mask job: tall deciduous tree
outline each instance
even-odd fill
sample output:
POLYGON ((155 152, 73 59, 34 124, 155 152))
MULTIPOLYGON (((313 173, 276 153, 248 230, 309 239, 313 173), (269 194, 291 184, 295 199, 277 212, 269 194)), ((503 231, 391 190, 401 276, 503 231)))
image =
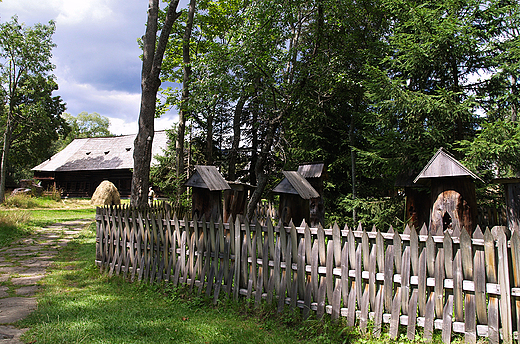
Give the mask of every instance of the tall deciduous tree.
POLYGON ((147 24, 145 35, 143 39, 143 61, 141 81, 142 93, 139 120, 139 130, 134 143, 134 168, 132 180, 131 199, 131 204, 134 206, 143 207, 147 205, 148 190, 150 174, 151 152, 154 133, 154 120, 156 112, 156 99, 158 90, 161 84, 160 75, 163 58, 173 24, 181 14, 177 10, 179 0, 173 0, 169 2, 165 20, 160 32, 159 40, 157 40, 159 12, 159 0, 150 0, 149 4, 147 24))
MULTIPOLYGON (((48 25, 36 24, 31 28, 19 23, 16 16, 10 21, 0 25, 0 60, 1 110, 4 124, 0 182, 0 202, 4 202, 5 194, 5 186, 11 146, 13 142, 13 134, 22 128, 26 131, 39 131, 46 127, 41 124, 45 122, 44 117, 51 118, 58 116, 63 112, 65 108, 59 97, 53 97, 51 92, 58 88, 54 80, 54 76, 50 74, 54 67, 51 61, 51 51, 55 45, 52 40, 52 36, 55 30, 55 24, 51 21, 48 25)), ((32 138, 37 140, 37 134, 32 138)), ((55 132, 55 128, 50 129, 55 132)))
MULTIPOLYGON (((188 104, 190 96, 190 87, 189 85, 192 72, 190 50, 190 44, 193 26, 194 16, 196 8, 196 0, 190 0, 188 16, 182 41, 183 73, 183 82, 182 97, 180 105, 179 118, 176 142, 176 166, 177 178, 179 181, 184 174, 184 141, 186 126, 186 120, 188 113, 188 104)), ((178 197, 184 192, 184 187, 179 187, 178 197)))

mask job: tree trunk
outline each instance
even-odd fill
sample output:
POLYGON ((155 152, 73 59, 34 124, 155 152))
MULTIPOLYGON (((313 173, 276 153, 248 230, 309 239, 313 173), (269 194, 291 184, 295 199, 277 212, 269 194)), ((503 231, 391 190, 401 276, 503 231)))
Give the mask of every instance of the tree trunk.
POLYGON ((263 143, 261 152, 258 157, 258 160, 255 165, 255 172, 257 183, 255 190, 252 195, 247 207, 247 216, 250 220, 254 214, 255 209, 257 204, 260 200, 268 180, 268 174, 265 170, 271 149, 273 144, 274 138, 278 123, 277 121, 272 121, 267 125, 269 125, 266 136, 263 143))
POLYGON ((154 134, 154 123, 156 104, 156 96, 161 83, 159 76, 165 50, 174 21, 181 15, 176 12, 179 0, 172 0, 169 4, 168 10, 158 43, 157 40, 159 0, 149 0, 148 16, 146 30, 143 43, 143 62, 141 82, 142 93, 139 120, 139 130, 134 143, 134 151, 133 155, 134 163, 134 169, 132 178, 131 197, 131 205, 137 207, 145 207, 148 203, 148 193, 152 143, 154 134))
POLYGON ((207 127, 206 146, 206 150, 207 164, 212 166, 213 162, 213 130, 214 126, 213 123, 214 117, 213 113, 210 112, 210 113, 207 118, 207 127))
POLYGON ((8 117, 4 134, 3 143, 0 172, 0 203, 4 203, 5 199, 5 190, 7 174, 7 158, 9 153, 11 138, 11 130, 12 132, 11 124, 11 120, 9 115, 8 117))
POLYGON ((233 140, 229 158, 229 171, 228 178, 231 182, 236 180, 236 164, 237 160, 241 134, 241 120, 244 106, 246 102, 247 97, 243 94, 239 99, 235 108, 233 120, 233 140))
MULTIPOLYGON (((179 119, 176 146, 176 175, 179 180, 184 174, 184 148, 186 120, 189 112, 187 108, 190 94, 189 89, 189 80, 192 74, 190 52, 190 43, 194 16, 196 5, 196 0, 191 0, 190 3, 187 22, 183 38, 183 87, 180 110, 179 113, 179 119)), ((180 186, 178 193, 179 198, 185 191, 185 186, 180 186)))

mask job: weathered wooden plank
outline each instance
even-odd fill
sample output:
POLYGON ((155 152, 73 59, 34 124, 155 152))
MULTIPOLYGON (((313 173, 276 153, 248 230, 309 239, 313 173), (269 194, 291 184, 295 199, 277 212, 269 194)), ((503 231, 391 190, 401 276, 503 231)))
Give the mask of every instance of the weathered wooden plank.
POLYGON ((401 274, 402 260, 402 242, 401 237, 398 232, 395 232, 393 236, 393 243, 394 257, 395 273, 397 274, 401 274))
POLYGON ((165 228, 167 240, 167 244, 165 244, 165 250, 167 257, 167 262, 165 280, 169 282, 172 275, 172 270, 175 265, 176 261, 176 255, 175 248, 176 244, 175 242, 176 240, 174 236, 173 229, 171 225, 171 221, 170 214, 169 210, 165 214, 165 223, 166 227, 165 228))
POLYGON ((352 286, 350 290, 348 303, 347 316, 347 326, 352 327, 353 327, 355 323, 356 307, 356 295, 357 291, 356 282, 352 280, 352 286))
MULTIPOLYGON (((327 296, 327 300, 328 304, 332 304, 333 299, 334 281, 333 271, 334 265, 333 267, 334 262, 333 258, 333 248, 334 250, 333 242, 329 239, 327 246, 327 251, 326 272, 326 276, 327 296)), ((361 271, 360 273, 360 278, 361 276, 361 271)), ((360 261, 359 264, 361 264, 360 261)), ((357 270, 356 273, 357 275, 357 270)))
POLYGON ((359 323, 359 327, 362 333, 365 333, 366 331, 368 319, 369 307, 369 292, 368 285, 366 285, 361 299, 360 312, 359 323))
POLYGON ((290 237, 292 244, 292 257, 293 261, 292 262, 293 264, 297 264, 298 258, 298 237, 296 229, 291 219, 290 226, 290 237))
MULTIPOLYGON (((242 265, 241 262, 241 253, 242 255, 241 244, 242 239, 241 234, 242 234, 241 229, 241 224, 238 216, 233 227, 235 227, 234 236, 232 239, 233 241, 232 245, 236 246, 235 247, 234 278, 234 282, 233 295, 235 299, 238 299, 241 280, 240 282, 241 273, 240 269, 242 265)), ((230 223, 230 228, 232 225, 230 223)))
POLYGON ((139 267, 140 255, 141 248, 139 236, 139 229, 137 223, 137 219, 134 213, 132 211, 131 218, 131 224, 132 228, 130 246, 131 244, 131 253, 133 256, 131 276, 130 281, 134 282, 137 271, 139 267))
POLYGON ((508 343, 512 341, 512 321, 511 300, 508 261, 508 254, 507 239, 503 227, 497 227, 497 242, 498 264, 498 281, 500 285, 501 296, 500 297, 500 316, 502 327, 502 334, 504 342, 508 343))
POLYGON ((208 257, 212 257, 210 256, 213 255, 211 266, 207 280, 206 295, 209 298, 213 289, 215 275, 218 274, 219 250, 219 245, 220 241, 216 240, 216 236, 215 225, 212 219, 210 222, 209 234, 210 238, 210 246, 211 251, 209 252, 208 257))
MULTIPOLYGON (((186 275, 184 279, 184 283, 187 283, 188 279, 189 279, 190 292, 192 290, 195 280, 196 277, 195 272, 195 247, 196 235, 195 230, 190 233, 189 234, 189 238, 187 238, 188 242, 188 261, 187 265, 188 275, 186 275)), ((194 223, 195 225, 195 220, 194 223)))
POLYGON ((145 236, 144 231, 144 226, 141 214, 134 211, 133 216, 133 217, 138 219, 138 224, 139 224, 138 228, 137 239, 137 255, 139 258, 139 268, 138 281, 141 281, 144 273, 144 268, 145 264, 144 260, 145 256, 145 249, 144 240, 145 236))
MULTIPOLYGON (((278 294, 277 293, 278 299, 278 306, 277 310, 279 313, 282 312, 285 306, 285 299, 287 284, 287 271, 283 269, 281 279, 280 290, 278 294)), ((248 300, 250 297, 250 291, 249 293, 250 288, 248 284, 248 300)))
POLYGON ((176 280, 182 283, 188 282, 184 279, 187 273, 186 262, 186 248, 187 232, 185 231, 181 231, 180 252, 180 254, 178 264, 178 270, 177 268, 175 274, 174 278, 174 282, 176 280), (181 280, 182 277, 182 282, 181 280))
POLYGON ((348 299, 349 289, 348 291, 349 282, 348 273, 349 275, 348 262, 348 242, 344 242, 342 251, 341 270, 341 277, 342 289, 343 307, 347 307, 348 303, 348 299))
POLYGON ((419 241, 417 233, 415 230, 412 230, 410 236, 410 258, 412 267, 412 271, 411 275, 413 275, 418 276, 419 268, 418 269, 419 263, 419 241))
POLYGON ((443 343, 448 344, 451 342, 452 325, 453 303, 453 295, 448 295, 446 299, 447 299, 446 306, 444 307, 442 320, 443 318, 442 331, 442 339, 443 343))
POLYGON ((318 243, 316 240, 313 245, 312 250, 311 257, 312 255, 311 266, 311 276, 312 290, 314 298, 318 298, 319 281, 318 268, 319 266, 318 243))
POLYGON ((394 269, 393 265, 394 261, 393 252, 393 245, 388 245, 385 256, 384 285, 385 289, 384 304, 384 308, 390 313, 392 308, 393 286, 393 277, 394 269))
POLYGON ((374 326, 373 333, 374 337, 379 338, 381 334, 381 327, 383 318, 384 306, 383 308, 384 294, 384 286, 381 286, 378 291, 376 297, 374 312, 374 326))
POLYGON ((426 253, 427 275, 428 276, 434 276, 435 274, 435 264, 436 250, 436 246, 433 240, 432 234, 430 232, 429 234, 426 241, 425 247, 426 253))
POLYGON ((297 278, 298 292, 299 298, 304 299, 305 295, 305 282, 306 278, 305 273, 305 242, 304 238, 301 238, 298 249, 297 270, 297 278))
POLYGON ((369 299, 370 305, 372 309, 375 307, 375 303, 377 287, 376 282, 376 277, 377 259, 376 255, 377 247, 373 244, 372 247, 370 254, 369 277, 369 281, 368 285, 369 289, 369 299))
POLYGON ((425 317, 426 299, 427 295, 426 288, 427 269, 426 262, 426 248, 424 248, 420 254, 419 259, 418 270, 419 268, 418 275, 418 310, 421 317, 425 317))
MULTIPOLYGON (((414 289, 411 296, 408 309, 408 315, 407 334, 407 338, 410 340, 415 340, 415 332, 417 317, 418 292, 418 290, 414 289)), ((413 230, 412 233, 414 232, 413 230)))
POLYGON ((304 304, 303 313, 302 315, 304 320, 305 320, 309 317, 311 304, 312 300, 312 284, 310 280, 310 276, 307 276, 305 286, 304 304))
POLYGON ((320 260, 320 264, 325 266, 326 262, 326 254, 325 233, 323 228, 320 223, 318 226, 317 230, 318 248, 320 260))
POLYGON ((159 273, 158 268, 159 270, 160 258, 160 240, 156 217, 154 213, 150 211, 150 217, 151 239, 150 243, 151 249, 150 253, 152 257, 151 261, 150 277, 150 283, 155 281, 159 281, 157 277, 159 273))
POLYGON ((401 287, 396 287, 396 293, 394 298, 393 298, 391 310, 391 314, 389 334, 390 338, 395 340, 397 338, 398 334, 400 316, 401 300, 401 287))
POLYGON ((435 295, 435 313, 437 318, 443 318, 444 304, 443 298, 444 288, 444 278, 445 274, 444 261, 444 248, 439 248, 436 255, 435 264, 435 285, 434 289, 435 295))
POLYGON ((320 283, 317 295, 317 320, 321 320, 325 312, 325 308, 326 288, 326 280, 322 279, 320 283))
MULTIPOLYGON (((464 312, 465 334, 465 342, 471 344, 476 343, 476 313, 475 296, 473 292, 466 291, 464 298, 464 312)), ((467 231, 463 229, 460 236, 460 247, 462 267, 463 276, 464 280, 468 280, 473 281, 473 254, 471 237, 467 231)))
MULTIPOLYGON (((258 266, 258 270, 257 281, 255 292, 255 306, 258 307, 260 303, 262 296, 262 292, 264 283, 263 280, 264 276, 263 269, 267 267, 262 264, 258 266)), ((259 238, 257 238, 258 242, 262 242, 262 240, 260 236, 259 238)))
POLYGON ((435 315, 434 310, 434 306, 435 292, 431 292, 427 301, 425 310, 424 333, 424 337, 425 341, 429 342, 433 339, 434 319, 435 315))
POLYGON ((334 244, 334 257, 335 267, 338 268, 341 266, 341 255, 342 251, 341 242, 341 234, 340 229, 337 223, 338 222, 335 222, 332 229, 332 237, 334 244))
POLYGON ((362 234, 361 239, 362 259, 363 264, 362 269, 368 271, 370 264, 370 255, 369 240, 368 235, 366 231, 363 231, 362 234))
POLYGON ((200 258, 200 268, 198 277, 199 283, 199 287, 198 294, 201 294, 204 287, 205 283, 207 283, 207 275, 209 272, 210 257, 209 256, 209 241, 206 220, 205 222, 205 217, 202 217, 201 232, 199 233, 198 254, 200 258))
POLYGON ((307 223, 306 225, 305 223, 304 229, 304 233, 305 251, 306 260, 305 264, 307 265, 311 265, 312 263, 312 242, 310 228, 307 223))
MULTIPOLYGON (((342 284, 340 283, 336 283, 336 285, 334 289, 332 301, 332 310, 331 319, 335 320, 339 318, 340 313, 341 309, 341 292, 342 284)), ((368 314, 368 305, 367 307, 367 316, 368 314)), ((366 326, 366 321, 365 324, 366 326)))
POLYGON ((362 268, 362 261, 361 256, 362 248, 362 244, 357 245, 356 254, 355 276, 355 285, 356 289, 357 301, 358 307, 359 305, 360 307, 363 294, 362 268))
POLYGON ((454 315, 455 321, 460 322, 464 322, 463 307, 463 280, 462 263, 462 259, 460 249, 457 249, 453 260, 453 279, 454 309, 454 315))
MULTIPOLYGON (((401 288, 402 298, 401 296, 402 304, 401 306, 402 310, 402 314, 407 315, 408 313, 408 307, 410 295, 410 270, 411 266, 410 261, 410 246, 406 246, 404 249, 403 254, 401 261, 402 266, 401 269, 401 288)), ((395 246, 395 240, 394 243, 395 246)))
MULTIPOLYGON (((512 287, 516 288, 520 287, 520 236, 517 229, 512 232, 510 241, 511 251, 512 278, 512 280, 510 283, 512 287)), ((514 298, 515 314, 515 322, 516 328, 520 330, 520 300, 519 296, 514 298)))
POLYGON ((234 275, 234 271, 235 261, 231 261, 232 253, 234 245, 231 239, 234 237, 234 231, 231 230, 235 226, 230 226, 230 231, 227 234, 225 238, 225 246, 224 255, 224 264, 225 268, 228 272, 228 274, 225 278, 225 293, 226 298, 230 297, 232 293, 232 287, 234 275))

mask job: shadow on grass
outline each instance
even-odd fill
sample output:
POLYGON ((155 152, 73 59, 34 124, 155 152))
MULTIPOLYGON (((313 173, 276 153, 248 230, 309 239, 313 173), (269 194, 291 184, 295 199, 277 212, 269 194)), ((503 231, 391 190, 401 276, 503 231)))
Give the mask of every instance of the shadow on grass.
POLYGON ((31 328, 24 336, 25 341, 41 343, 221 343, 276 343, 327 342, 316 338, 306 339, 290 327, 268 319, 269 313, 266 318, 253 317, 236 310, 244 307, 245 303, 232 307, 214 307, 207 299, 191 295, 187 297, 183 290, 163 285, 152 285, 144 283, 128 283, 118 276, 110 278, 105 274, 100 274, 98 268, 94 266, 95 250, 95 238, 92 226, 81 233, 83 234, 62 250, 44 281, 42 292, 38 295, 39 303, 38 310, 17 325, 31 328))

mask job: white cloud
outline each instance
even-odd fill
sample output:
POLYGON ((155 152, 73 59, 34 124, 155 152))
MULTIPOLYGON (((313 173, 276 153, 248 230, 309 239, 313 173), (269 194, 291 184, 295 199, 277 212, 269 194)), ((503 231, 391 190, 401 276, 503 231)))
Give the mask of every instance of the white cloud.
MULTIPOLYGON (((124 119, 118 118, 109 117, 110 122, 109 131, 115 135, 124 135, 137 134, 138 128, 138 120, 128 122, 128 121, 124 119)), ((156 119, 155 118, 154 127, 156 131, 168 129, 171 129, 174 123, 178 122, 178 116, 176 115, 174 116, 167 116, 156 119)))
POLYGON ((43 15, 48 17, 48 20, 52 19, 56 20, 58 24, 71 25, 80 25, 85 22, 93 23, 108 20, 113 17, 114 13, 111 8, 117 6, 116 1, 112 0, 86 0, 82 1, 78 0, 2 0, 2 7, 9 12, 17 13, 21 16, 28 17, 36 16, 41 18, 43 15))

